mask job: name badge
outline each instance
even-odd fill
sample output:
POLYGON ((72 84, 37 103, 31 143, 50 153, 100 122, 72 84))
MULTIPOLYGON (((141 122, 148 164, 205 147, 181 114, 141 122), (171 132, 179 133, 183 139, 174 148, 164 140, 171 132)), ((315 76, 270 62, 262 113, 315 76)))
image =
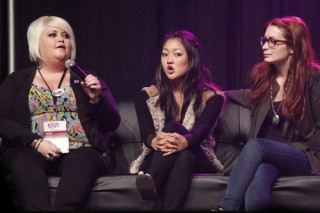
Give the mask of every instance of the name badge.
POLYGON ((44 129, 44 140, 47 140, 51 142, 57 146, 61 151, 63 153, 68 153, 69 151, 69 140, 68 136, 67 131, 66 121, 49 121, 43 123, 44 129))

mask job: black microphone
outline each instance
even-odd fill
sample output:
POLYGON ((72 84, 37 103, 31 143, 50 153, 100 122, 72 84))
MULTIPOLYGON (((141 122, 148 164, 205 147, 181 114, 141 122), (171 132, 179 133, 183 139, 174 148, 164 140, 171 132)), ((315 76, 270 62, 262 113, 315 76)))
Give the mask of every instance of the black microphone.
POLYGON ((74 60, 70 59, 68 59, 65 63, 65 65, 67 69, 71 69, 76 76, 76 77, 80 79, 78 80, 84 81, 84 80, 88 74, 79 67, 74 60))

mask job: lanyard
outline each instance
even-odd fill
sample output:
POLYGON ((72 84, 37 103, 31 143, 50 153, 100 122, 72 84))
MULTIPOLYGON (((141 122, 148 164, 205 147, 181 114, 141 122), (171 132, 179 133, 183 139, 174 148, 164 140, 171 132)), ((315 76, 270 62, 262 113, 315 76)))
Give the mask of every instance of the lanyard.
POLYGON ((52 91, 47 82, 40 71, 40 69, 38 69, 38 71, 43 80, 48 88, 53 99, 55 112, 56 114, 56 107, 57 97, 60 97, 63 93, 64 92, 63 89, 60 88, 65 77, 67 69, 64 69, 64 71, 59 83, 58 88, 53 91, 52 91))

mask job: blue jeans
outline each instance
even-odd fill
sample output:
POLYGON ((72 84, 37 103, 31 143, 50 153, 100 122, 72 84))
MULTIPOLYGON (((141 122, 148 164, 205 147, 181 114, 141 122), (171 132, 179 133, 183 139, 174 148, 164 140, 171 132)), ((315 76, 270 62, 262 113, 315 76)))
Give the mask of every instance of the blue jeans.
POLYGON ((304 175, 310 174, 311 168, 308 158, 304 153, 296 148, 286 144, 266 139, 257 138, 255 139, 251 139, 247 142, 242 151, 230 174, 225 196, 218 205, 226 211, 235 211, 240 209, 244 201, 246 211, 253 211, 262 210, 268 208, 270 203, 271 188, 277 177, 285 175, 287 176, 304 175))

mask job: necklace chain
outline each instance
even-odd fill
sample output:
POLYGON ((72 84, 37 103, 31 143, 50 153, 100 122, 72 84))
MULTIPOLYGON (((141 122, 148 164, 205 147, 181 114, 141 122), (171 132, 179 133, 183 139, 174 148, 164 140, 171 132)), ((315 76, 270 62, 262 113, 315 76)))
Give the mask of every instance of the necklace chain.
MULTIPOLYGON (((38 70, 38 71, 41 77, 51 93, 52 93, 52 91, 47 82, 40 71, 39 67, 38 70)), ((63 74, 59 82, 58 89, 60 88, 64 79, 66 74, 66 70, 64 70, 63 74)))
POLYGON ((273 101, 274 103, 273 98, 273 91, 272 84, 270 90, 271 88, 271 104, 273 113, 276 115, 279 111, 282 104, 282 103, 284 96, 284 94, 282 99, 282 100, 281 100, 277 110, 276 111, 274 105, 273 101))
MULTIPOLYGON (((39 67, 38 70, 38 71, 41 77, 48 88, 53 98, 54 104, 55 105, 56 103, 57 95, 54 95, 54 92, 56 91, 52 91, 47 82, 40 71, 39 67)), ((66 69, 65 69, 60 80, 57 90, 59 90, 65 77, 66 73, 66 69)), ((58 96, 60 96, 59 94, 58 96)))
POLYGON ((274 105, 273 101, 274 103, 273 99, 274 101, 273 94, 273 88, 271 83, 270 92, 271 104, 272 110, 274 114, 272 121, 273 126, 274 125, 277 125, 279 122, 279 117, 278 113, 280 109, 285 96, 291 79, 291 75, 290 75, 284 91, 283 93, 282 100, 281 100, 277 110, 276 111, 274 105))
POLYGON ((68 70, 65 69, 60 80, 58 87, 56 90, 52 91, 47 82, 40 71, 39 67, 38 70, 38 71, 41 77, 48 88, 53 99, 54 116, 53 118, 54 120, 56 119, 57 109, 56 105, 57 99, 58 96, 59 98, 62 94, 63 93, 57 94, 55 94, 57 90, 59 91, 66 74, 66 71, 68 70))

